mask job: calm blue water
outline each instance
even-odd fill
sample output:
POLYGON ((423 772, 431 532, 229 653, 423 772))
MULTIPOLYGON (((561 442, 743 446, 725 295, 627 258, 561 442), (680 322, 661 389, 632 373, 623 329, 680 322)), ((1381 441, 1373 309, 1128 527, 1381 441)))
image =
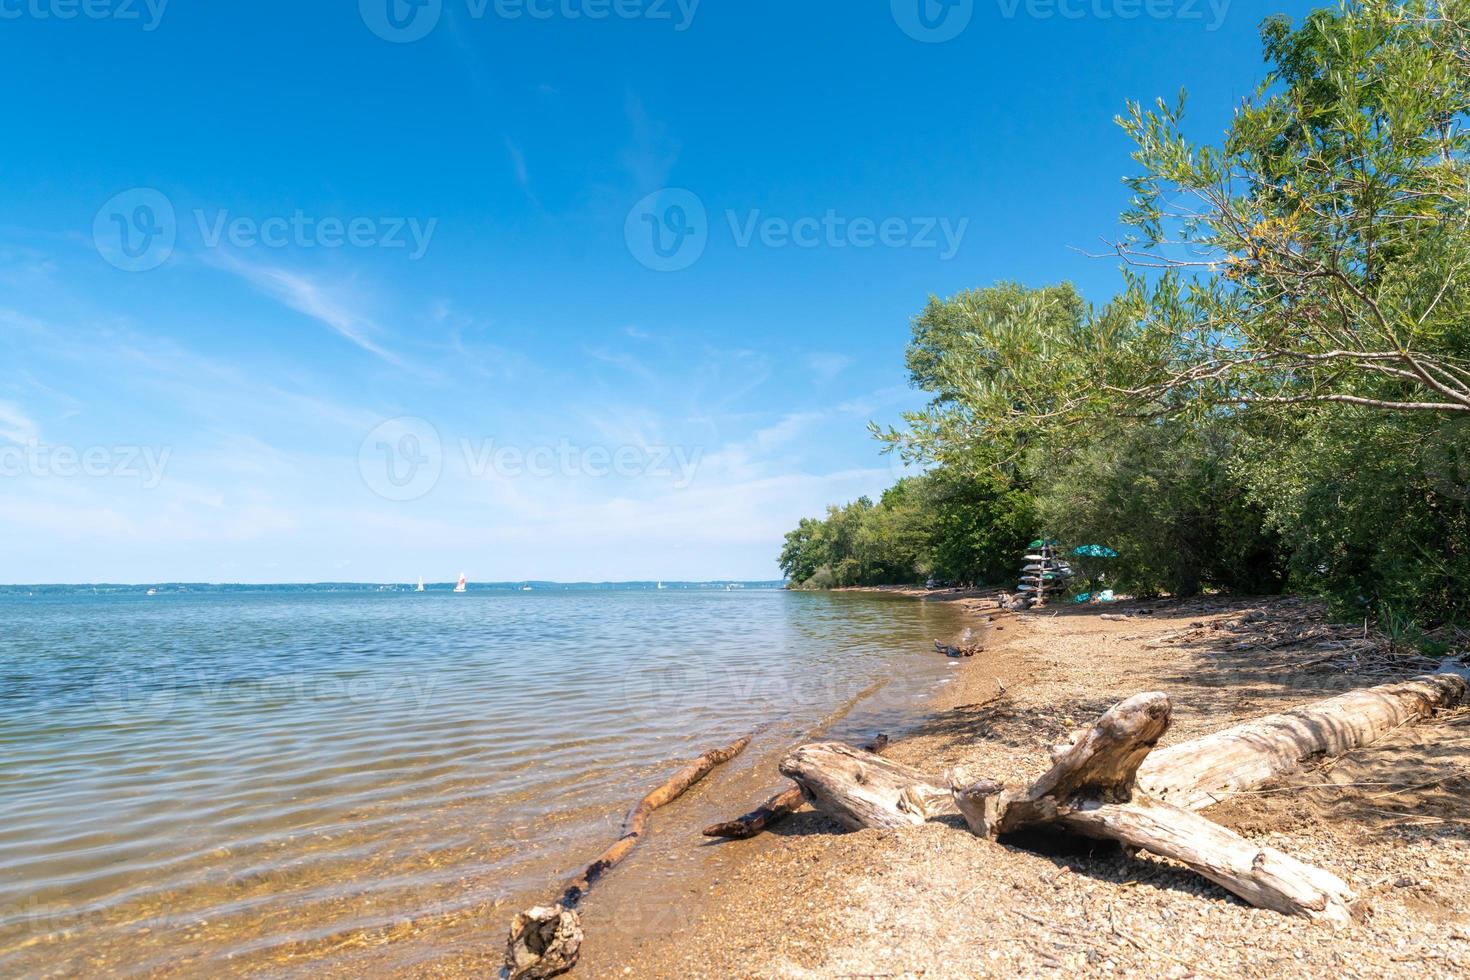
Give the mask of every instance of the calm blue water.
POLYGON ((609 822, 677 761, 760 727, 767 750, 789 744, 863 693, 879 691, 834 725, 836 738, 887 727, 943 674, 943 661, 921 651, 955 624, 949 610, 922 603, 863 596, 647 589, 632 591, 349 593, 0 594, 0 974, 251 973, 330 962, 334 949, 390 940, 404 922, 452 921, 544 889, 606 845, 609 822))

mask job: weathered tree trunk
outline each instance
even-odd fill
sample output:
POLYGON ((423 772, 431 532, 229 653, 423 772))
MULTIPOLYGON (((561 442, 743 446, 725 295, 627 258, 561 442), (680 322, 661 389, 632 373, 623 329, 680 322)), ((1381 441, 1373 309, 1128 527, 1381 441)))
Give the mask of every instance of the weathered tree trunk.
POLYGON ((917 825, 936 815, 957 812, 950 793, 917 770, 841 743, 812 743, 799 747, 780 761, 780 771, 799 785, 805 797, 814 807, 850 829, 895 827, 917 825))
POLYGON ((1457 703, 1466 693, 1466 680, 1451 674, 1425 675, 1409 681, 1354 691, 1283 714, 1270 716, 1152 753, 1138 772, 1138 788, 1151 797, 1188 809, 1201 809, 1227 798, 1232 793, 1257 787, 1275 776, 1296 770, 1302 762, 1316 755, 1336 756, 1371 743, 1399 727, 1457 703))
POLYGON ((1007 787, 990 780, 967 784, 958 773, 950 775, 955 802, 974 834, 989 838, 1028 826, 1057 825, 1093 837, 1110 839, 1180 861, 1254 905, 1294 915, 1334 922, 1347 922, 1353 896, 1345 883, 1328 871, 1306 865, 1276 850, 1255 846, 1237 834, 1187 810, 1156 801, 1135 790, 1136 775, 1150 752, 1167 730, 1172 714, 1169 699, 1161 693, 1140 694, 1114 706, 1069 746, 1056 752, 1052 769, 1027 787, 1007 787))
POLYGON ((709 751, 681 769, 639 801, 625 819, 623 835, 568 885, 559 901, 553 906, 539 906, 518 914, 513 921, 508 939, 505 966, 509 980, 539 980, 570 970, 576 963, 583 937, 576 906, 601 875, 625 858, 643 836, 647 821, 652 812, 676 799, 716 767, 740 754, 752 740, 747 736, 727 746, 709 751))
POLYGON ((957 771, 949 775, 953 799, 973 832, 988 839, 1030 824, 1056 819, 1059 807, 1076 798, 1121 803, 1131 798, 1137 769, 1168 728, 1172 712, 1168 697, 1160 693, 1145 693, 1130 698, 1110 708, 1092 728, 1081 732, 1073 744, 1053 750, 1053 767, 1027 788, 1009 787, 991 780, 972 782, 957 771))
MULTIPOLYGON (((704 836, 734 839, 747 839, 758 835, 800 808, 805 801, 799 786, 792 785, 787 789, 775 794, 758 808, 734 820, 712 825, 702 830, 704 836)), ((889 736, 880 733, 874 740, 864 746, 864 751, 879 754, 889 744, 889 736)))
POLYGON ((1055 819, 1058 824, 1085 836, 1118 841, 1180 862, 1255 906, 1297 916, 1344 924, 1351 919, 1349 908, 1355 897, 1344 881, 1331 872, 1303 863, 1275 849, 1259 846, 1198 814, 1140 796, 1129 803, 1088 802, 1076 807, 1063 809, 1055 819))

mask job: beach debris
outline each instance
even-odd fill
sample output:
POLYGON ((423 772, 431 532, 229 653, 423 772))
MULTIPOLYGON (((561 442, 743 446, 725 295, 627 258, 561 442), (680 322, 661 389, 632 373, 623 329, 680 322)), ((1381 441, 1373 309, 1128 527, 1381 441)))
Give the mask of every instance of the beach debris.
MULTIPOLYGON (((980 653, 984 652, 984 645, 978 642, 973 627, 967 627, 961 633, 954 644, 946 644, 937 639, 933 640, 936 651, 948 657, 956 659, 973 657, 980 653)), ((986 617, 984 622, 988 625, 992 622, 991 617, 986 617)))
POLYGON ((1355 894, 1333 873, 1307 865, 1273 848, 1261 847, 1202 816, 1134 791, 1139 768, 1169 727, 1173 709, 1167 694, 1152 692, 1134 696, 1114 706, 1053 761, 1051 769, 1027 787, 1008 787, 994 780, 969 781, 960 771, 950 775, 955 802, 973 833, 988 839, 1035 825, 1055 824, 1085 836, 1115 841, 1181 862, 1256 906, 1294 915, 1340 923, 1349 923, 1355 894))
POLYGON ((570 970, 576 963, 584 937, 577 913, 559 905, 534 907, 516 915, 511 928, 505 968, 510 977, 528 980, 542 980, 570 970))
POLYGON ((814 806, 848 828, 907 826, 959 811, 974 834, 987 838, 1024 828, 1049 825, 1175 859, 1257 907, 1339 924, 1348 922, 1355 895, 1336 875, 1250 841, 1196 813, 1236 793, 1255 789, 1271 778, 1295 770, 1308 758, 1340 755, 1459 702, 1466 694, 1467 682, 1456 674, 1440 674, 1353 692, 1155 752, 1172 719, 1172 705, 1165 693, 1141 693, 1114 706, 1092 727, 1076 731, 1066 743, 1051 749, 1052 769, 1030 785, 1010 785, 991 779, 972 779, 961 771, 949 772, 950 807, 935 798, 936 780, 917 770, 831 743, 802 746, 782 760, 781 771, 796 780, 814 806))
MULTIPOLYGON (((792 786, 774 795, 756 809, 733 820, 708 826, 702 832, 703 836, 733 839, 748 839, 758 835, 800 808, 805 802, 799 786, 792 786)), ((880 733, 874 740, 863 747, 864 751, 879 754, 889 743, 889 736, 880 733)))
POLYGON ((1222 801, 1236 792, 1252 790, 1273 777, 1298 770, 1303 762, 1318 756, 1336 757, 1374 742, 1386 734, 1461 702, 1467 690, 1466 679, 1449 673, 1428 675, 1401 682, 1355 690, 1290 712, 1268 716, 1153 753, 1139 770, 1139 786, 1145 794, 1190 810, 1201 809, 1222 801))
POLYGON ((1037 601, 1030 596, 1024 595, 1013 596, 1003 590, 997 598, 998 605, 1002 610, 1019 612, 1030 609, 1037 601))
POLYGON ((576 908, 598 878, 628 856, 644 835, 648 818, 656 810, 675 800, 717 766, 738 756, 751 742, 751 736, 746 736, 729 745, 705 752, 646 795, 631 809, 625 821, 622 836, 579 875, 568 883, 560 899, 552 906, 537 906, 517 915, 513 921, 508 939, 505 966, 507 980, 541 980, 570 970, 576 963, 583 936, 576 908))
POLYGON ((842 743, 828 742, 800 746, 781 760, 779 770, 799 785, 807 802, 848 829, 904 827, 920 824, 936 815, 957 813, 948 789, 918 770, 842 743))
POLYGON ((733 820, 712 825, 702 831, 703 836, 733 839, 746 839, 759 835, 775 823, 799 809, 804 802, 800 789, 794 785, 787 789, 774 795, 756 809, 733 820))
POLYGON ((950 658, 956 659, 973 657, 985 650, 981 644, 971 644, 962 646, 946 645, 935 639, 934 644, 936 651, 950 658))

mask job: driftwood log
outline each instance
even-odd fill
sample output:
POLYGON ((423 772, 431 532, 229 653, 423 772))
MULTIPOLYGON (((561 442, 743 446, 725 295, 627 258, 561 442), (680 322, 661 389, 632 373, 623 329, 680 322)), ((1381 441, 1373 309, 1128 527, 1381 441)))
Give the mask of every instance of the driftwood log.
POLYGON ((1202 809, 1226 798, 1233 792, 1252 789, 1277 776, 1296 770, 1307 759, 1320 755, 1333 757, 1372 743, 1392 731, 1460 701, 1466 693, 1466 679, 1453 674, 1426 675, 1407 681, 1354 691, 1286 713, 1270 716, 1153 753, 1139 769, 1139 788, 1152 797, 1188 809, 1202 809))
POLYGON ((739 755, 751 742, 748 735, 729 745, 706 752, 642 798, 629 812, 619 839, 567 885, 556 905, 534 907, 518 914, 513 921, 507 943, 505 967, 508 980, 541 980, 570 970, 576 963, 583 937, 576 906, 600 877, 629 854, 644 834, 649 816, 656 810, 675 800, 717 766, 739 755))
POLYGON ((816 808, 849 829, 869 827, 896 827, 916 825, 940 814, 957 812, 949 790, 916 769, 841 743, 829 742, 804 745, 787 755, 779 765, 780 771, 798 784, 806 800, 816 808))
POLYGON ((782 761, 781 771, 795 779, 816 807, 850 828, 906 826, 957 809, 973 832, 985 838, 1031 826, 1053 825, 1096 838, 1109 839, 1180 861, 1256 906, 1338 924, 1348 920, 1353 894, 1339 877, 1252 842, 1194 813, 1232 791, 1250 789, 1318 754, 1337 754, 1370 743, 1395 728, 1458 702, 1467 691, 1462 677, 1435 675, 1356 692, 1152 753, 1171 722, 1171 703, 1164 693, 1144 693, 1119 703, 1066 745, 1054 748, 1052 768, 1030 785, 1006 785, 993 780, 972 780, 957 771, 948 776, 953 807, 947 809, 935 796, 936 780, 919 771, 847 747, 824 744, 802 746, 782 761))
POLYGON ((1345 883, 1328 871, 1303 864, 1274 849, 1257 847, 1241 836, 1194 813, 1152 799, 1135 789, 1138 768, 1168 728, 1172 711, 1168 697, 1158 692, 1138 695, 1116 705, 1054 762, 1052 769, 1027 787, 1004 787, 990 780, 972 784, 957 772, 951 776, 956 803, 973 832, 987 838, 1033 825, 1054 824, 1099 839, 1110 839, 1180 861, 1254 905, 1304 917, 1344 923, 1350 919, 1349 905, 1355 898, 1345 883))
POLYGON ((758 835, 800 808, 804 802, 801 790, 795 785, 772 796, 757 808, 733 820, 715 824, 705 828, 702 832, 704 836, 732 839, 747 839, 758 835))
POLYGON ((1068 829, 1093 838, 1115 840, 1180 862, 1253 905, 1287 914, 1338 923, 1348 922, 1354 895, 1340 878, 1328 871, 1301 862, 1274 848, 1259 846, 1199 814, 1139 796, 1127 804, 1084 803, 1060 813, 1057 822, 1068 829))
MULTIPOLYGON (((794 785, 772 796, 756 809, 733 820, 708 826, 702 832, 704 836, 734 839, 747 839, 758 835, 800 808, 805 802, 800 787, 794 785)), ((864 751, 879 754, 888 745, 889 737, 880 734, 871 742, 864 746, 864 751)))

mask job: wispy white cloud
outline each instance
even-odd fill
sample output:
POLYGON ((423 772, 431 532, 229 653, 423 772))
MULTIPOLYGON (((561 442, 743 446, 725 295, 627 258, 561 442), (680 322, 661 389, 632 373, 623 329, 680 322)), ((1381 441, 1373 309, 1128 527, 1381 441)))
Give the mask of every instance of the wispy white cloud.
POLYGON ((815 352, 808 355, 806 359, 809 368, 818 382, 824 383, 832 380, 843 371, 855 363, 855 359, 848 355, 829 352, 815 352))
POLYGON ((638 358, 628 353, 604 347, 590 347, 583 347, 584 354, 595 360, 621 369, 643 380, 651 383, 657 381, 658 375, 638 358))
POLYGON ((534 207, 540 208, 540 203, 532 187, 525 155, 520 146, 511 138, 507 136, 504 141, 511 160, 512 171, 516 181, 534 207))
POLYGON ((621 154, 622 164, 631 176, 640 192, 644 192, 665 186, 679 156, 680 146, 669 134, 666 126, 650 117, 638 95, 630 90, 625 98, 625 113, 631 129, 632 143, 621 154))
POLYGON ((0 439, 20 444, 24 444, 39 438, 39 428, 35 422, 25 414, 19 406, 12 402, 0 401, 0 439))
POLYGON ((393 366, 406 369, 408 365, 402 358, 380 345, 372 336, 383 331, 370 319, 356 311, 332 289, 308 275, 274 266, 249 263, 234 257, 226 257, 220 260, 221 265, 288 307, 321 323, 363 350, 373 354, 393 366))

